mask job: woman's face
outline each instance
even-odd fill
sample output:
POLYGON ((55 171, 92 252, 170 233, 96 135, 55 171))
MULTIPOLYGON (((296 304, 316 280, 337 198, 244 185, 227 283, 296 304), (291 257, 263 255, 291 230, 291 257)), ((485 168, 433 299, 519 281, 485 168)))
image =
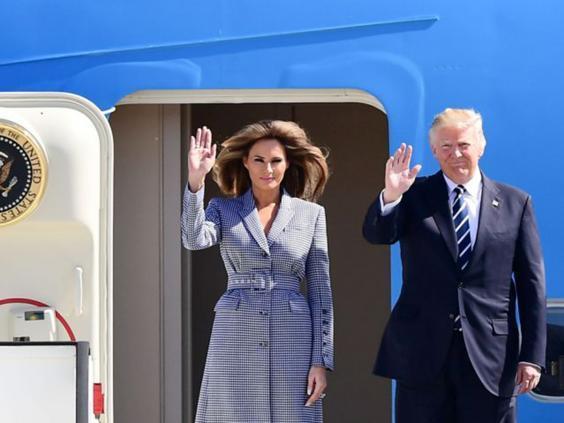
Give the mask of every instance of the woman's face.
POLYGON ((252 185, 254 190, 278 190, 282 181, 285 173, 289 166, 284 146, 277 139, 263 139, 254 143, 249 152, 247 157, 243 158, 243 164, 248 170, 252 185))

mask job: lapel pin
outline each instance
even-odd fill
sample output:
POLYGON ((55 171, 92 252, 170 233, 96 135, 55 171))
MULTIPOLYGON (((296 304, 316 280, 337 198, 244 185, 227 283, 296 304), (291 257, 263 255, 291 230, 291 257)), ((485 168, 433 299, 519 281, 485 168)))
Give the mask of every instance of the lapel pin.
POLYGON ((494 199, 492 202, 493 207, 497 207, 495 208, 499 207, 499 203, 497 199, 494 199))

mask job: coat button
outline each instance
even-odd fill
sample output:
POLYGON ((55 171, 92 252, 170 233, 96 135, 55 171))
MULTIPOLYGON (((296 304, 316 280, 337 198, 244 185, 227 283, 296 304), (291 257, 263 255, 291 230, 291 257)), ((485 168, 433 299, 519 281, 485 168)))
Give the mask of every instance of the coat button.
POLYGON ((324 335, 328 335, 328 331, 324 330, 323 333, 324 335))
POLYGON ((322 309, 322 313, 325 314, 329 313, 328 312, 328 310, 326 309, 322 309))
POLYGON ((452 319, 450 320, 454 319, 455 315, 454 317, 454 314, 450 313, 452 314, 449 314, 449 319, 452 319))
POLYGON ((459 282, 458 287, 459 288, 463 288, 464 285, 463 282, 459 282))
POLYGON ((322 323, 326 325, 329 324, 328 320, 323 320, 322 323))
POLYGON ((261 342, 260 341, 259 346, 264 347, 268 347, 268 342, 263 342, 265 341, 261 342))

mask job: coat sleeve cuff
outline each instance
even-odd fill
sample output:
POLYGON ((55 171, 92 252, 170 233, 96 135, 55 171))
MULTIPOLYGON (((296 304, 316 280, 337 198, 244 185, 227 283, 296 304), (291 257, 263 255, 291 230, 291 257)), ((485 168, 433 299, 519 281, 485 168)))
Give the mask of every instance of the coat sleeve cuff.
POLYGON ((186 184, 185 191, 185 199, 187 200, 189 199, 193 201, 195 200, 194 204, 203 203, 204 200, 205 186, 204 184, 198 191, 194 192, 191 191, 188 184, 186 184))
POLYGON ((334 371, 334 366, 332 358, 330 360, 328 359, 324 359, 316 360, 312 361, 311 366, 314 367, 319 367, 324 368, 329 371, 334 371))
POLYGON ((525 361, 520 361, 519 364, 523 364, 528 365, 534 367, 540 372, 542 372, 542 366, 538 364, 525 361))
POLYGON ((385 190, 382 190, 382 191, 379 196, 381 215, 384 216, 389 215, 394 209, 401 201, 403 197, 404 196, 400 196, 396 201, 386 204, 384 204, 383 195, 385 190))

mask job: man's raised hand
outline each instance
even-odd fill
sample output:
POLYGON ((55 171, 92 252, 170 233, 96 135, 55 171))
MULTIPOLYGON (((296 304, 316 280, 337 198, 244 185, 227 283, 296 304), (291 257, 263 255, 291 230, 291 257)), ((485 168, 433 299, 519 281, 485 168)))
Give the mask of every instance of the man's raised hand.
POLYGON ((412 153, 412 146, 402 143, 393 156, 390 157, 386 163, 385 178, 385 188, 383 198, 385 204, 390 203, 395 201, 409 189, 414 182, 417 175, 421 169, 421 165, 418 164, 410 169, 410 164, 412 153))

